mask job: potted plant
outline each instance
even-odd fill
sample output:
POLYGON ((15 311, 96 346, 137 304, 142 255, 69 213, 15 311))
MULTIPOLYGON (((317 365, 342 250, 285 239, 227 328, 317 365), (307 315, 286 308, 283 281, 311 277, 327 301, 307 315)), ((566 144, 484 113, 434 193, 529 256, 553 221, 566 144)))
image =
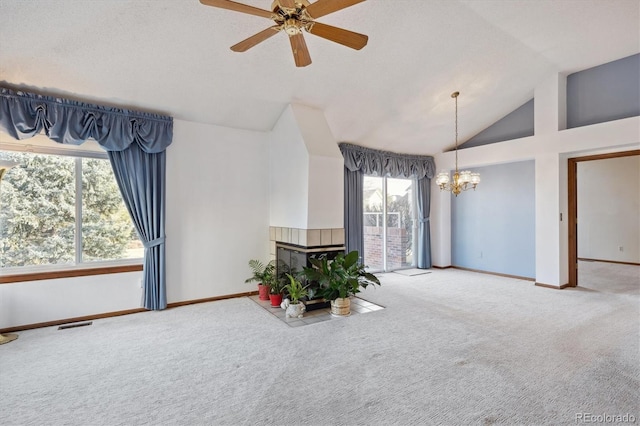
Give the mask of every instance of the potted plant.
POLYGON ((286 277, 278 276, 274 273, 269 278, 269 297, 272 307, 278 307, 282 304, 283 295, 287 278, 286 277))
POLYGON ((264 265, 261 261, 255 259, 251 259, 248 264, 252 271, 253 275, 249 278, 245 280, 245 283, 254 282, 258 283, 259 300, 269 300, 269 283, 275 274, 275 262, 271 261, 264 265))
POLYGON ((301 299, 307 295, 307 287, 303 285, 300 280, 292 275, 287 273, 286 275, 290 282, 284 287, 288 294, 288 297, 283 304, 283 306, 286 310, 286 317, 289 318, 293 317, 302 318, 306 309, 304 304, 302 303, 301 299))
POLYGON ((345 255, 340 252, 333 260, 329 260, 324 255, 318 258, 310 258, 312 267, 304 267, 304 275, 310 280, 318 282, 320 286, 320 291, 324 298, 331 301, 331 314, 342 316, 350 315, 350 297, 360 292, 360 288, 365 288, 370 285, 380 285, 378 278, 371 273, 365 271, 365 265, 358 263, 359 253, 355 250, 345 255))

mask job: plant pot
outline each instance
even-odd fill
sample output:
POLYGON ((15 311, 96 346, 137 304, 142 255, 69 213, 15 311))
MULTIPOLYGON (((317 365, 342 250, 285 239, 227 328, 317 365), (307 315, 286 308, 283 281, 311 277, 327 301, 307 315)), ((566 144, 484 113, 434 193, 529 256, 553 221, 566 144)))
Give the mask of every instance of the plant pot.
POLYGON ((350 298, 338 298, 331 301, 331 314, 338 316, 346 316, 350 315, 350 298))
POLYGON ((281 294, 270 294, 269 297, 271 304, 272 307, 280 307, 281 302, 282 304, 283 295, 281 294))
POLYGON ((300 302, 296 304, 289 304, 286 309, 286 317, 289 318, 302 318, 304 313, 306 309, 304 304, 300 302))
POLYGON ((269 290, 270 292, 269 286, 264 285, 262 284, 258 284, 259 300, 269 300, 269 290))

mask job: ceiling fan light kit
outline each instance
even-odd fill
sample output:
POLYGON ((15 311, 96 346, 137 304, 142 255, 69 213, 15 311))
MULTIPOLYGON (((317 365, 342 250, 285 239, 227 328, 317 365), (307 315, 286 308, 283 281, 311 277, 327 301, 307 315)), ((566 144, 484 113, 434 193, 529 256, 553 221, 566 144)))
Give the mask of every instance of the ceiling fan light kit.
POLYGON ((318 0, 311 4, 308 0, 274 0, 271 6, 271 11, 258 8, 229 0, 199 0, 204 5, 225 9, 267 18, 274 21, 274 25, 232 46, 231 50, 237 52, 243 52, 266 40, 282 30, 289 36, 294 59, 297 67, 304 67, 312 63, 303 35, 303 30, 314 35, 357 50, 361 49, 368 43, 368 36, 340 28, 316 22, 315 19, 365 1, 366 0, 318 0))

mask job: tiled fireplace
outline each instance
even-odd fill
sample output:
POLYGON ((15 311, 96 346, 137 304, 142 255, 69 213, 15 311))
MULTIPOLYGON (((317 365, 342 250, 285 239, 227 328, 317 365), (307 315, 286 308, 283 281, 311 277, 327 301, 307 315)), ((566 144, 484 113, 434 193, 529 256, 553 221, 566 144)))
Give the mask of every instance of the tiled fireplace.
POLYGON ((344 206, 344 160, 322 111, 308 106, 293 104, 285 109, 273 129, 269 153, 270 179, 269 209, 270 231, 270 254, 273 259, 281 260, 298 270, 305 266, 310 266, 308 260, 310 256, 326 253, 330 258, 345 250, 345 234, 343 226, 344 206))
POLYGON ((330 258, 335 257, 336 253, 344 252, 345 248, 345 237, 343 228, 321 229, 305 229, 281 227, 270 227, 271 253, 272 257, 279 261, 283 262, 291 268, 299 271, 304 266, 310 266, 309 257, 325 254, 330 258))
MULTIPOLYGON (((294 271, 299 272, 305 267, 311 267, 310 257, 315 256, 325 255, 331 260, 339 253, 345 253, 345 237, 343 228, 321 229, 305 229, 281 227, 270 227, 270 234, 272 255, 277 261, 279 274, 283 272, 294 271), (284 267, 284 270, 279 269, 284 267)), ((316 299, 304 302, 308 311, 325 308, 329 305, 324 299, 316 299)))
POLYGON ((282 244, 295 246, 299 248, 311 250, 326 247, 341 247, 344 251, 345 237, 344 228, 318 229, 305 229, 282 227, 272 227, 270 229, 270 250, 272 256, 276 256, 276 248, 277 244, 282 244))

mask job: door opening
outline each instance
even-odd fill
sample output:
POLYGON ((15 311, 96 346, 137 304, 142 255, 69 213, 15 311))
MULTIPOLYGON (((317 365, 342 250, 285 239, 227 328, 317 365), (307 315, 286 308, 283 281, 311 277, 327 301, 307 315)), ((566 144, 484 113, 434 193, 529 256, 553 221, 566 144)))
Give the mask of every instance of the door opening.
POLYGON ((578 162, 599 160, 640 155, 640 150, 627 151, 573 158, 568 158, 568 222, 569 278, 569 286, 574 287, 578 286, 578 212, 578 185, 579 181, 578 170, 578 162))

